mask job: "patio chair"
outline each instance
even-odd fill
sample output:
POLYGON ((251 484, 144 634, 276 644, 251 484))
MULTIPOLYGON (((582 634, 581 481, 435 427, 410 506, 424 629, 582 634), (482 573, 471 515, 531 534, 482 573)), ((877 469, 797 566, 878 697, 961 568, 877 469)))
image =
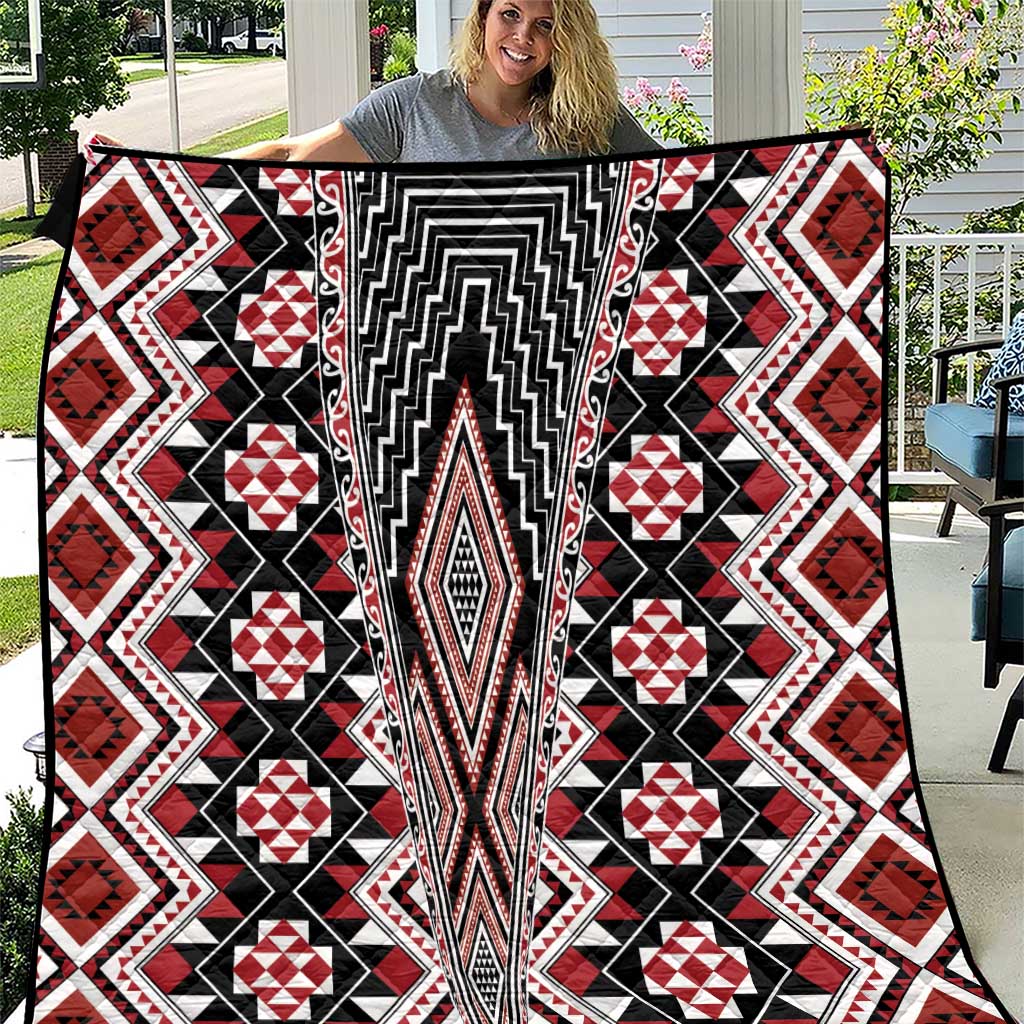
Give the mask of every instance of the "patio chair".
POLYGON ((1006 340, 970 342, 937 349, 932 354, 938 363, 937 401, 925 410, 925 443, 931 451, 933 468, 943 471, 953 480, 937 530, 938 537, 948 536, 957 504, 978 516, 981 505, 1024 494, 1024 417, 1013 406, 1020 398, 1011 399, 1011 389, 1024 380, 1020 362, 1024 355, 1024 313, 1018 313, 1006 340), (948 398, 949 364, 954 356, 997 348, 1001 349, 981 390, 989 396, 989 407, 982 403, 950 402, 948 398), (993 374, 1005 367, 1013 367, 1001 376, 993 374))
MULTIPOLYGON (((980 507, 979 513, 991 522, 988 562, 972 584, 972 640, 985 640, 985 686, 991 688, 997 685, 1002 668, 1006 665, 1024 665, 1024 522, 1007 523, 1009 513, 1024 512, 1024 498, 998 500, 980 507), (993 580, 1001 580, 1002 586, 993 585, 993 580)), ((991 772, 1002 772, 1017 726, 1024 717, 1024 675, 1008 698, 988 767, 991 772)))

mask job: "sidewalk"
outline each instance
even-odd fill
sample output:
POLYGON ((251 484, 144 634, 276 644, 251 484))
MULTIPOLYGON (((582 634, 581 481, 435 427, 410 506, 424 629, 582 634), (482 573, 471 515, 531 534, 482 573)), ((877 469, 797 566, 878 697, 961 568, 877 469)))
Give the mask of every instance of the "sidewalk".
POLYGON ((25 241, 7 247, 0 251, 0 273, 15 269, 35 259, 59 250, 59 246, 49 238, 31 238, 25 241))
POLYGON ((0 506, 0 578, 34 575, 39 573, 36 470, 35 466, 36 438, 0 438, 0 479, 3 483, 3 497, 0 506))

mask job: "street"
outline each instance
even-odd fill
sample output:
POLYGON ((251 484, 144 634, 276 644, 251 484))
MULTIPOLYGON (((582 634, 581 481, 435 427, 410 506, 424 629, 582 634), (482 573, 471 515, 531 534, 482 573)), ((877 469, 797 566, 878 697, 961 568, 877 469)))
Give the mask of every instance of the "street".
MULTIPOLYGON (((287 106, 286 65, 284 60, 268 60, 255 63, 211 68, 204 64, 184 65, 191 73, 178 76, 178 83, 182 147, 188 147, 245 122, 282 110, 287 106)), ((167 79, 153 79, 130 86, 131 99, 121 107, 111 111, 102 110, 89 118, 79 118, 74 125, 79 131, 100 130, 135 148, 170 149, 167 79)), ((22 203, 24 199, 22 159, 0 160, 0 211, 22 203)))

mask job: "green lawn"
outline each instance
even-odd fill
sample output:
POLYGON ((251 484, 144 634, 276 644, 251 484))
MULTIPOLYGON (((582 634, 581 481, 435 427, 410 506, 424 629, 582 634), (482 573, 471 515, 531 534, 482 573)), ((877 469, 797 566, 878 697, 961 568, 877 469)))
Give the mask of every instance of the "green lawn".
MULTIPOLYGON (((177 62, 204 63, 219 64, 217 63, 232 64, 248 63, 254 61, 278 59, 265 55, 252 55, 244 53, 230 55, 222 54, 195 53, 176 51, 175 56, 177 62)), ((159 54, 136 54, 123 56, 117 59, 122 63, 129 63, 135 61, 152 62, 161 61, 163 57, 159 54)))
POLYGON ((49 208, 49 203, 39 202, 36 207, 38 216, 31 219, 26 218, 24 206, 7 211, 0 216, 0 249, 25 240, 31 237, 40 220, 49 208))
POLYGON ((214 155, 255 143, 280 138, 288 133, 287 111, 283 111, 217 135, 185 151, 194 155, 214 155))
POLYGON ((4 311, 0 331, 0 429, 21 436, 31 436, 35 433, 36 409, 42 349, 62 254, 55 252, 16 269, 0 274, 0 308, 4 311))
POLYGON ((40 640, 40 626, 38 576, 29 576, 0 579, 0 664, 5 663, 40 640))
MULTIPOLYGON (((166 78, 166 72, 160 69, 152 68, 129 70, 126 77, 128 84, 132 84, 148 80, 166 78)), ((187 74, 187 72, 178 71, 179 74, 187 74)))

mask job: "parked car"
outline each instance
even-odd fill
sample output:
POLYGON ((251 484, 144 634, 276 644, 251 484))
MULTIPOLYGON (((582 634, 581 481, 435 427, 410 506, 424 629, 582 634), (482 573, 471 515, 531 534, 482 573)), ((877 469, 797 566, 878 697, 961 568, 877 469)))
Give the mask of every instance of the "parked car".
MULTIPOLYGON (((268 29, 256 29, 256 49, 260 52, 268 52, 274 56, 283 54, 284 50, 283 40, 280 32, 268 29)), ((223 37, 221 41, 223 52, 230 54, 248 51, 249 37, 247 30, 235 35, 223 37)))

